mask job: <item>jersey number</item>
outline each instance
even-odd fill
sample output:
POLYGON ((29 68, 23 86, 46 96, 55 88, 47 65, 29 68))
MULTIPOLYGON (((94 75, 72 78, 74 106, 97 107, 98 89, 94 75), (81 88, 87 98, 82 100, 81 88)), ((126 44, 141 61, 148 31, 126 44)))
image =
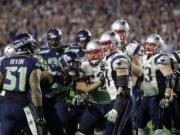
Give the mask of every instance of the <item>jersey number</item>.
POLYGON ((27 67, 18 67, 20 68, 16 67, 6 67, 7 73, 6 72, 6 76, 5 80, 6 78, 9 82, 7 85, 6 82, 3 86, 3 89, 11 91, 15 89, 16 87, 17 84, 19 90, 23 92, 24 90, 25 92, 25 85, 26 81, 25 83, 26 79, 27 67))
POLYGON ((145 74, 146 72, 145 77, 145 81, 148 82, 152 81, 152 72, 150 67, 145 67, 145 74))

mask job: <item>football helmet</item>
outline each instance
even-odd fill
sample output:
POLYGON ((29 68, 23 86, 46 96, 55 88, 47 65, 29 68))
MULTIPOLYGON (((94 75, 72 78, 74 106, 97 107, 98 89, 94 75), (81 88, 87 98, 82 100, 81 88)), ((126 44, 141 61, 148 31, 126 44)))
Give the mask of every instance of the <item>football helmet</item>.
POLYGON ((16 52, 14 47, 10 44, 6 46, 5 47, 3 51, 4 56, 10 58, 8 57, 13 57, 14 56, 16 52))
POLYGON ((84 49, 86 48, 87 43, 91 40, 92 36, 91 32, 90 31, 86 29, 81 29, 83 30, 78 31, 75 36, 75 40, 78 45, 80 45, 81 48, 84 49))
POLYGON ((157 53, 160 53, 165 51, 165 48, 166 46, 163 39, 162 39, 160 35, 156 34, 153 34, 149 35, 145 41, 144 46, 144 48, 145 54, 150 55, 157 53))
POLYGON ((120 37, 121 43, 122 44, 126 44, 127 43, 127 39, 129 35, 129 24, 127 23, 128 22, 122 19, 118 19, 116 20, 115 20, 111 26, 111 30, 112 30, 118 33, 120 37))
POLYGON ((14 49, 15 49, 17 55, 18 54, 33 54, 35 51, 36 41, 32 36, 31 34, 27 33, 20 33, 18 34, 14 37, 13 42, 12 44, 14 49))
POLYGON ((62 32, 61 31, 59 28, 50 28, 52 29, 48 30, 47 35, 47 41, 50 48, 56 48, 61 47, 62 32))
POLYGON ((115 51, 120 47, 121 47, 120 41, 120 37, 119 36, 116 32, 112 31, 108 31, 104 32, 101 36, 99 41, 100 45, 102 48, 104 55, 107 55, 105 56, 109 55, 115 51))
POLYGON ((64 53, 61 58, 60 61, 60 65, 64 72, 73 77, 77 76, 78 74, 78 70, 79 72, 80 66, 81 64, 80 59, 77 53, 71 51, 67 51, 69 52, 64 53))
POLYGON ((98 39, 94 39, 92 40, 87 44, 85 54, 86 52, 86 56, 90 64, 90 65, 95 66, 99 64, 103 57, 103 51, 99 44, 99 40, 98 39))

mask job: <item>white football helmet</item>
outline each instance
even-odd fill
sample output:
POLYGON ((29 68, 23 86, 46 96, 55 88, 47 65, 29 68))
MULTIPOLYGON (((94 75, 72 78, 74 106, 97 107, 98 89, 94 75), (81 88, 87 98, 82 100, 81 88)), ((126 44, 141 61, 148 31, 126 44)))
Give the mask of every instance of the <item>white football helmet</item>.
POLYGON ((102 47, 104 55, 108 55, 115 51, 119 48, 121 48, 120 39, 119 35, 115 32, 113 31, 107 31, 103 33, 100 38, 99 43, 100 41, 100 46, 102 47))
POLYGON ((127 23, 128 22, 122 19, 118 19, 116 20, 115 20, 111 26, 111 30, 112 30, 118 33, 120 37, 121 41, 122 44, 126 44, 127 43, 127 39, 129 35, 129 24, 127 23))
POLYGON ((14 56, 16 52, 14 47, 12 45, 8 45, 5 47, 3 52, 5 57, 13 57, 14 56))
POLYGON ((99 44, 99 40, 98 39, 94 39, 89 42, 88 43, 86 47, 86 51, 84 52, 86 52, 86 56, 89 62, 92 66, 95 66, 99 64, 103 58, 103 51, 99 44))
POLYGON ((150 35, 149 35, 145 41, 144 46, 144 48, 145 54, 150 55, 157 53, 161 53, 165 51, 166 46, 164 42, 164 41, 160 35, 156 34, 152 34, 150 35))

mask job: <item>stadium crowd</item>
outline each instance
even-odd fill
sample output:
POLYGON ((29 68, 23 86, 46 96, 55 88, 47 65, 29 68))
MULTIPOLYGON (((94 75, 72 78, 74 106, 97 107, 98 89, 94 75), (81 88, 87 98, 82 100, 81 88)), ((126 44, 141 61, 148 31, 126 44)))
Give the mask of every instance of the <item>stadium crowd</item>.
POLYGON ((0 44, 1 50, 11 39, 17 31, 26 31, 32 33, 37 34, 38 40, 41 41, 46 38, 46 32, 50 27, 55 26, 60 27, 64 35, 63 39, 65 43, 72 42, 74 39, 74 35, 77 30, 78 29, 83 27, 88 29, 92 32, 95 37, 100 35, 104 30, 108 30, 110 25, 117 18, 122 17, 128 21, 131 27, 130 37, 138 41, 143 41, 144 37, 149 33, 153 32, 158 33, 164 38, 170 49, 172 49, 173 44, 176 46, 180 44, 180 38, 177 37, 180 35, 180 5, 178 0, 135 0, 113 0, 115 1, 107 0, 85 0, 87 1, 79 0, 60 0, 62 1, 54 0, 49 0, 45 1, 41 0, 1 0, 0 3, 0 19, 0 44))

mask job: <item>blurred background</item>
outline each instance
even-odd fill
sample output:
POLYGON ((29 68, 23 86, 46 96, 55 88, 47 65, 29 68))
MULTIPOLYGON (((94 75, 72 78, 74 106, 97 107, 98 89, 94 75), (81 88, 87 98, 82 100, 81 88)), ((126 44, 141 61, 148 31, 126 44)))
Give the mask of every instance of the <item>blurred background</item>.
POLYGON ((175 49, 180 48, 180 0, 1 0, 0 3, 0 56, 5 45, 7 45, 11 41, 14 35, 18 32, 29 32, 35 35, 40 44, 39 46, 43 45, 46 38, 46 32, 52 27, 58 27, 62 30, 63 34, 63 40, 64 44, 74 43, 74 36, 77 31, 82 28, 86 28, 90 30, 94 37, 98 38, 105 30, 109 30, 113 21, 118 18, 122 18, 128 21, 130 28, 130 40, 136 40, 143 43, 144 39, 148 34, 153 33, 157 33, 161 35, 166 42, 167 46, 167 50, 171 52, 175 49))

